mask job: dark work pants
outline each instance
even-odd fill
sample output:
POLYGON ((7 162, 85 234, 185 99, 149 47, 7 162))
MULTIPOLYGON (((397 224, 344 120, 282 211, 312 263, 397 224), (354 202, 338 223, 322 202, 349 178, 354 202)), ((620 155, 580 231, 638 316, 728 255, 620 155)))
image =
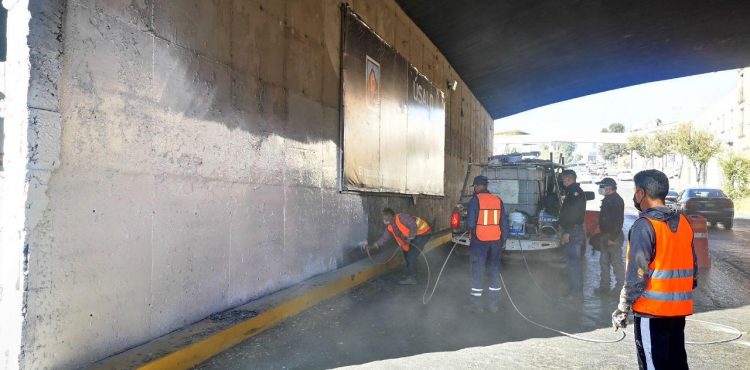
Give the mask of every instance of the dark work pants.
MULTIPOLYGON (((417 276, 417 268, 418 260, 420 252, 417 248, 410 246, 409 251, 407 252, 403 252, 406 263, 407 272, 409 276, 416 278, 417 276)), ((425 246, 429 240, 429 235, 423 235, 415 237, 411 244, 414 245, 423 251, 425 246)))
POLYGON ((622 244, 625 240, 621 232, 618 238, 614 241, 614 245, 609 245, 605 237, 601 237, 600 252, 600 259, 599 257, 601 275, 600 286, 609 289, 611 284, 611 280, 610 265, 614 271, 616 281, 615 290, 619 291, 622 287, 624 283, 624 265, 622 253, 622 244))
POLYGON ((563 233, 570 233, 570 238, 569 243, 561 245, 564 251, 568 271, 569 293, 573 295, 583 295, 583 274, 581 256, 581 246, 585 246, 585 234, 582 226, 577 226, 563 233))
POLYGON ((500 241, 492 242, 481 242, 472 237, 469 248, 470 256, 470 266, 471 282, 470 299, 473 304, 480 305, 484 290, 484 284, 485 270, 488 263, 489 265, 489 290, 488 295, 490 304, 497 304, 501 295, 501 285, 499 277, 501 266, 502 243, 500 241))
POLYGON ((640 369, 688 369, 684 335, 685 321, 685 317, 663 318, 649 318, 636 316, 634 330, 638 361, 640 369))

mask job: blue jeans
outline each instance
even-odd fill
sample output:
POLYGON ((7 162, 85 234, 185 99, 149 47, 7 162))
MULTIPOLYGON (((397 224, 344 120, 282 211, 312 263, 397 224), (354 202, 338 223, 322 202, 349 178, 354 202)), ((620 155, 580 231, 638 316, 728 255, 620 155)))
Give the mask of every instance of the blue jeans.
MULTIPOLYGON (((407 275, 416 279, 417 275, 417 264, 420 252, 417 248, 411 247, 408 252, 403 252, 404 258, 406 263, 407 275)), ((419 235, 421 236, 416 236, 411 244, 416 246, 423 251, 424 251, 425 246, 430 239, 430 235, 419 235)))
POLYGON ((490 304, 497 304, 501 296, 501 286, 499 276, 501 268, 501 262, 502 244, 500 241, 494 242, 484 242, 478 241, 473 238, 470 243, 469 251, 470 255, 471 288, 470 293, 471 302, 477 305, 481 305, 482 296, 484 291, 484 281, 486 265, 489 263, 489 279, 488 283, 489 287, 488 294, 490 304))
POLYGON ((568 267, 568 282, 570 294, 577 295, 583 295, 583 274, 581 256, 581 250, 585 242, 585 234, 582 226, 578 226, 564 232, 570 234, 570 238, 569 243, 563 243, 562 245, 565 255, 566 262, 568 267))

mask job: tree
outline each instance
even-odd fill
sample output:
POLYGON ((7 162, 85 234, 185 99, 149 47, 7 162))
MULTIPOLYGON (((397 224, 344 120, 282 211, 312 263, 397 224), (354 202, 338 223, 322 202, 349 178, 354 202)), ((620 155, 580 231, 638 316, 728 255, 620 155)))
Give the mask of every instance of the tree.
POLYGON ((573 154, 576 148, 576 143, 570 142, 553 142, 553 148, 555 152, 562 153, 565 161, 565 163, 574 163, 574 158, 573 154))
POLYGON ((628 142, 626 145, 627 149, 636 153, 643 158, 647 158, 650 154, 647 152, 648 146, 648 138, 644 136, 640 135, 633 135, 628 138, 628 142))
POLYGON ((650 157, 648 142, 648 137, 641 135, 633 135, 628 138, 628 142, 626 146, 628 150, 637 154, 642 158, 648 160, 650 157))
MULTIPOLYGON (((599 151, 601 156, 608 162, 615 162, 619 158, 627 154, 628 152, 627 145, 623 144, 616 144, 606 143, 599 146, 599 151)), ((625 126, 619 123, 611 123, 608 128, 603 128, 601 133, 624 133, 625 129, 625 126)))
POLYGON ((708 132, 700 130, 694 130, 690 123, 681 125, 676 129, 670 133, 674 141, 675 151, 686 157, 692 162, 696 172, 696 182, 705 182, 705 172, 708 161, 719 153, 721 148, 721 143, 716 139, 714 135, 708 132))
MULTIPOLYGON (((645 151, 651 158, 653 162, 653 158, 658 158, 665 159, 663 158, 669 154, 674 153, 674 143, 673 136, 668 133, 664 133, 666 134, 651 137, 646 139, 645 146, 645 151)), ((661 168, 663 171, 665 166, 662 160, 661 168)))
POLYGON ((724 182, 723 187, 728 196, 734 200, 750 195, 750 159, 731 153, 727 158, 720 161, 720 163, 724 177, 724 182))
MULTIPOLYGON (((619 123, 613 123, 609 125, 609 127, 608 132, 615 133, 624 133, 625 131, 625 127, 623 124, 619 123)), ((606 132, 608 131, 604 131, 602 132, 606 132)))

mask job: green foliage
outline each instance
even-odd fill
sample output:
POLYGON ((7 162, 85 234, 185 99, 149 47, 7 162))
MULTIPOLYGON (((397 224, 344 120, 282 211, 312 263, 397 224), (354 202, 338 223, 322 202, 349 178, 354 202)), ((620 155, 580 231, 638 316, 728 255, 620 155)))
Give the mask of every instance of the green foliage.
POLYGON ((614 162, 619 158, 629 153, 628 152, 627 145, 623 144, 615 144, 608 143, 599 145, 599 151, 601 155, 605 160, 609 162, 614 162))
MULTIPOLYGON (((608 162, 614 162, 619 158, 623 156, 628 154, 628 150, 627 145, 623 144, 615 144, 607 143, 599 146, 599 151, 601 156, 608 162)), ((600 131, 603 133, 624 133, 625 129, 625 125, 618 123, 611 123, 608 128, 604 128, 600 131)))
POLYGON ((651 137, 646 140, 645 147, 646 145, 645 151, 652 157, 662 158, 667 155, 675 152, 674 141, 672 136, 667 133, 662 135, 656 136, 651 137))
POLYGON ((683 124, 671 132, 674 147, 676 152, 686 157, 692 161, 696 171, 696 181, 701 182, 705 177, 705 172, 708 161, 719 153, 721 148, 721 143, 716 139, 714 135, 708 132, 700 130, 694 130, 691 124, 683 124))
POLYGON ((627 149, 636 153, 640 156, 644 158, 649 157, 648 148, 648 137, 641 135, 633 135, 628 138, 627 149))
POLYGON ((609 132, 616 133, 624 133, 625 131, 625 127, 623 124, 619 123, 611 123, 609 127, 609 132))
POLYGON ((573 142, 553 142, 553 151, 558 153, 562 153, 566 163, 574 163, 574 159, 573 152, 575 151, 577 144, 573 142))
POLYGON ((729 197, 736 200, 750 195, 750 159, 740 156, 731 153, 726 159, 722 159, 720 163, 725 180, 723 186, 724 190, 729 197))

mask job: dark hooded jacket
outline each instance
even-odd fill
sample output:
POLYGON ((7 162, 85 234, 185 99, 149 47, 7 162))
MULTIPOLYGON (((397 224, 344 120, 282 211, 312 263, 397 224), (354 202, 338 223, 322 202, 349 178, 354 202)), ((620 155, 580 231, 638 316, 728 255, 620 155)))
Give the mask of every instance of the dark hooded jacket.
MULTIPOLYGON (((656 241, 654 228, 646 217, 667 222, 671 230, 677 231, 679 223, 679 214, 666 207, 655 207, 642 212, 632 226, 629 233, 628 261, 626 266, 625 281, 621 294, 618 308, 624 312, 628 311, 645 290, 650 276, 649 266, 656 254, 656 241)), ((697 268, 694 242, 692 247, 694 271, 693 278, 695 287, 697 284, 697 268)))

